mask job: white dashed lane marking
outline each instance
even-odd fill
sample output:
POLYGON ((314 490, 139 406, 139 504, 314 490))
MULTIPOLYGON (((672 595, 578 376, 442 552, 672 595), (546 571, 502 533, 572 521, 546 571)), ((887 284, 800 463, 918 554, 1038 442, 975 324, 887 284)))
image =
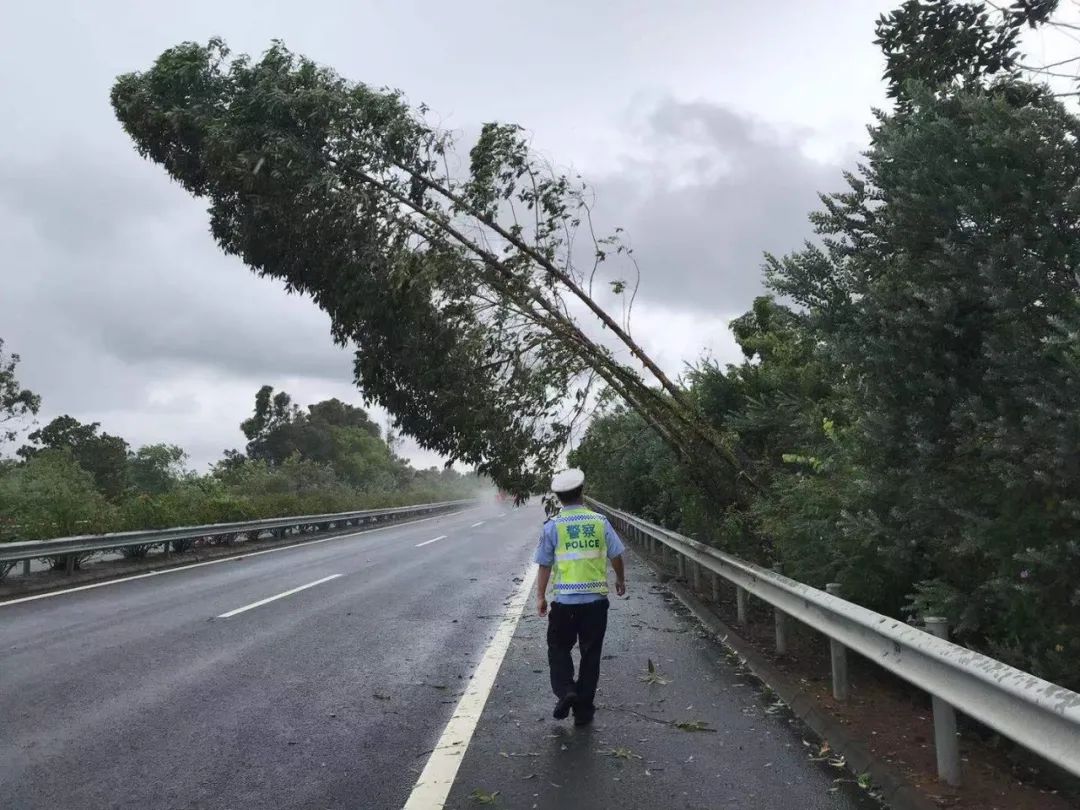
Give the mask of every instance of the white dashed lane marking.
POLYGON ((442 535, 432 539, 416 544, 416 547, 422 547, 427 545, 441 540, 446 539, 447 535, 442 535))
POLYGON ((315 581, 283 592, 263 599, 225 613, 219 615, 217 618, 223 619, 228 618, 302 591, 311 588, 342 576, 341 574, 334 574, 315 581))

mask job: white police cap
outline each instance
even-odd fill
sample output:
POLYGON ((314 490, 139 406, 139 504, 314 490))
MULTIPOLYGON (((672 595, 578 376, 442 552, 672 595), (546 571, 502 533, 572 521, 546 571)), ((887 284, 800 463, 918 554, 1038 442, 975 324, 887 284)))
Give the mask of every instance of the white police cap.
POLYGON ((570 492, 582 486, 585 478, 583 471, 576 468, 570 468, 556 473, 551 482, 551 489, 555 494, 570 492))

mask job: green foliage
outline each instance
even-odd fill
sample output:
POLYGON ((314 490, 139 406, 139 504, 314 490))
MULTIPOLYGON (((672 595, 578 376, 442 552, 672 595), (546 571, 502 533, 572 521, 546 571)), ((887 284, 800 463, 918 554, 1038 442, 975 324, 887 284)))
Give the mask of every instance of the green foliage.
POLYGON ((184 465, 187 455, 179 446, 160 443, 141 447, 133 453, 128 454, 128 476, 130 488, 136 493, 154 495, 165 493, 179 485, 186 475, 184 465))
POLYGON ((13 441, 25 427, 25 423, 38 412, 40 405, 40 397, 28 389, 21 387, 15 375, 16 368, 20 360, 19 354, 6 354, 3 349, 4 341, 0 338, 0 443, 13 441))
MULTIPOLYGON (((423 105, 413 110, 400 94, 348 81, 275 42, 257 61, 245 56, 233 59, 220 39, 204 45, 185 43, 164 52, 149 71, 119 77, 112 91, 112 107, 141 154, 160 164, 192 194, 208 199, 212 232, 224 251, 242 258, 256 273, 282 279, 290 290, 308 293, 330 316, 336 341, 357 346, 355 375, 366 396, 386 407, 402 430, 447 458, 468 463, 520 498, 538 488, 558 462, 574 423, 588 406, 592 380, 601 379, 643 414, 668 445, 689 458, 692 450, 730 464, 735 456, 693 411, 681 391, 629 335, 627 327, 600 307, 588 293, 601 263, 633 262, 619 236, 593 237, 587 188, 532 153, 520 126, 486 123, 469 153, 469 172, 459 179, 447 168, 454 138, 427 123, 423 105), (584 312, 646 367, 662 394, 606 347, 590 339, 571 312, 584 312), (576 239, 593 240, 593 266, 583 266, 573 248, 576 239)), ((284 438, 301 419, 286 398, 266 391, 246 427, 257 455, 279 461, 289 453, 265 442, 284 438)), ((620 293, 627 287, 617 277, 611 288, 620 293)))
POLYGON ((954 0, 907 0, 899 8, 878 19, 876 44, 880 46, 886 60, 885 78, 889 86, 888 95, 905 103, 912 84, 946 89, 955 83, 967 87, 980 84, 985 78, 1014 68, 1017 61, 1016 45, 1018 25, 1002 25, 991 20, 991 11, 983 2, 958 2, 954 0))
MULTIPOLYGON (((186 455, 180 447, 167 444, 146 445, 129 454, 122 439, 99 433, 99 426, 61 417, 30 436, 38 445, 21 448, 22 462, 0 460, 0 540, 39 539, 82 533, 165 528, 304 514, 322 514, 471 497, 481 485, 478 478, 447 469, 416 470, 393 455, 364 411, 334 399, 314 404, 303 413, 285 393, 276 395, 266 386, 256 397, 256 414, 242 426, 250 433, 252 458, 228 450, 209 475, 198 476, 184 469, 186 455), (94 472, 108 471, 103 488, 94 472), (117 493, 118 480, 125 484, 117 493)), ((136 547, 124 552, 131 557, 144 557, 150 547, 136 547)), ((178 543, 172 550, 187 551, 190 543, 178 543)))
MULTIPOLYGON (((735 437, 751 458, 760 490, 749 505, 734 503, 726 522, 714 516, 705 528, 711 541, 737 551, 732 528, 755 534, 762 558, 783 562, 785 573, 818 586, 839 579, 847 597, 892 615, 947 615, 961 642, 1076 689, 1080 647, 1080 479, 1077 404, 1080 400, 1080 235, 1070 223, 1080 220, 1080 121, 1042 88, 1021 82, 1013 74, 1018 26, 1044 21, 1055 3, 1020 3, 999 23, 972 3, 908 2, 878 26, 896 111, 879 115, 864 163, 847 181, 847 191, 823 197, 823 209, 811 217, 820 239, 794 254, 766 259, 767 285, 781 301, 763 297, 731 326, 747 361, 724 370, 705 362, 686 377, 691 394, 717 430, 735 437)), ((574 456, 606 499, 684 530, 699 507, 690 490, 668 479, 675 465, 644 442, 625 455, 622 447, 635 444, 633 416, 616 408, 593 423, 574 456)))
POLYGON ((65 415, 54 419, 45 426, 29 434, 28 438, 35 445, 25 445, 18 450, 18 455, 25 459, 31 459, 42 451, 55 450, 67 453, 85 470, 93 476, 95 488, 108 498, 116 500, 126 491, 127 483, 128 444, 122 438, 99 432, 100 423, 83 424, 71 416, 65 415))
POLYGON ((408 481, 412 471, 406 464, 395 457, 390 448, 380 437, 380 430, 363 409, 333 399, 311 405, 306 413, 293 404, 287 392, 273 393, 271 386, 265 386, 257 393, 254 416, 242 423, 241 428, 249 439, 248 458, 265 461, 274 466, 281 466, 294 456, 327 466, 339 479, 367 491, 382 491, 408 481))
POLYGON ((87 534, 102 531, 114 524, 115 516, 113 508, 95 488, 92 476, 64 450, 48 449, 38 453, 22 464, 10 467, 0 476, 0 515, 4 516, 5 524, 0 524, 1 540, 21 539, 34 540, 66 535, 87 534))

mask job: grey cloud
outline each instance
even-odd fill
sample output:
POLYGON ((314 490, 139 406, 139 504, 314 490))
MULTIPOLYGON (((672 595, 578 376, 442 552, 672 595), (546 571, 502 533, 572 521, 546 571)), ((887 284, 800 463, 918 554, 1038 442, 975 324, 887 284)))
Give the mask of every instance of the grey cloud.
POLYGON ((76 252, 96 246, 138 228, 141 223, 164 218, 175 205, 169 184, 148 182, 149 167, 130 154, 87 148, 77 155, 75 151, 61 150, 34 161, 0 164, 0 203, 27 220, 38 234, 53 248, 76 252))
POLYGON ((813 234, 806 215, 819 206, 818 193, 841 187, 840 166, 820 164, 806 157, 802 151, 805 133, 780 131, 718 104, 667 100, 638 120, 633 135, 647 156, 626 158, 621 170, 596 180, 597 212, 609 229, 614 223, 625 228, 642 272, 640 295, 647 300, 670 307, 708 312, 743 312, 762 290, 763 252, 784 253, 798 248, 813 234))
POLYGON ((0 165, 0 332, 10 350, 22 354, 21 381, 43 396, 42 422, 64 412, 102 425, 134 442, 171 441, 186 447, 200 467, 226 447, 244 444, 238 428, 259 385, 287 380, 300 401, 332 381, 350 389, 351 353, 332 345, 327 316, 301 297, 285 295, 281 285, 254 277, 239 261, 222 255, 209 237, 204 204, 192 198, 129 150, 80 154, 75 147, 46 152, 35 162, 0 165), (229 405, 206 412, 207 395, 229 405), (170 389, 191 385, 191 397, 170 389))
POLYGON ((98 164, 57 155, 41 171, 3 172, 0 212, 11 221, 21 220, 29 225, 5 241, 5 264, 18 268, 19 281, 8 288, 3 305, 6 321, 54 344, 66 336, 129 364, 207 366, 252 377, 264 374, 338 378, 349 369, 347 353, 331 345, 328 317, 298 297, 285 297, 279 284, 255 278, 240 262, 222 255, 209 238, 203 205, 169 183, 148 183, 124 172, 126 159, 98 164))

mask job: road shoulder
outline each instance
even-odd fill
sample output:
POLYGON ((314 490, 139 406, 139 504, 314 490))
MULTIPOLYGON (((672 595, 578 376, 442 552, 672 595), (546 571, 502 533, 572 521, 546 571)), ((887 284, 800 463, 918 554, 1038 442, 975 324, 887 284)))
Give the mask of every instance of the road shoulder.
POLYGON ((490 801, 490 806, 509 808, 714 808, 872 808, 881 806, 843 769, 821 754, 821 742, 737 663, 729 651, 701 626, 643 563, 630 557, 630 598, 612 602, 595 723, 591 728, 579 729, 550 717, 553 700, 547 684, 545 621, 529 613, 519 624, 471 744, 464 757, 446 808, 469 808, 490 801), (657 675, 648 678, 648 661, 652 661, 657 675))

